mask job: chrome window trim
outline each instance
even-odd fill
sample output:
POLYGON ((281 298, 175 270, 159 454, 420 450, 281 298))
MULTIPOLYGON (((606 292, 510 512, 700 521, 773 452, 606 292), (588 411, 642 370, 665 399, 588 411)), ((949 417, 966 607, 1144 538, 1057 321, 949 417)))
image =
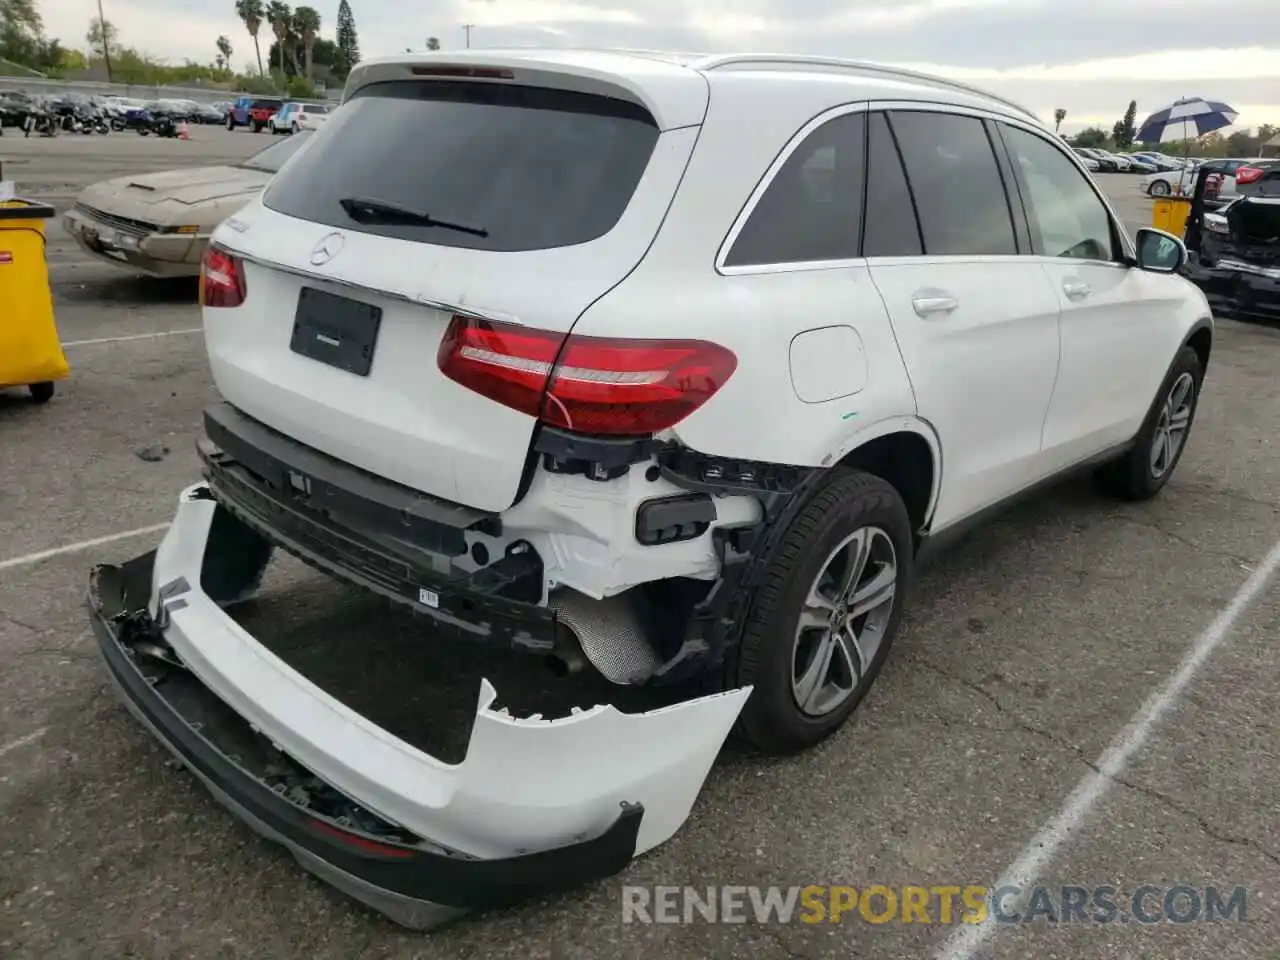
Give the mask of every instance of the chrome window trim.
MULTIPOLYGON (((1100 189, 1087 169, 1076 154, 1035 125, 1011 118, 992 118, 1003 123, 1018 128, 1031 135, 1039 137, 1071 162, 1082 176, 1095 197, 1102 203, 1121 239, 1121 245, 1124 255, 1131 258, 1136 255, 1132 240, 1108 197, 1100 189)), ((1087 263, 1105 265, 1128 269, 1127 264, 1113 260, 1087 260, 1079 258, 1055 257, 1038 253, 1039 257, 1055 262, 1087 263)))
POLYGON ((869 101, 856 101, 835 106, 820 113, 803 125, 784 146, 756 185, 718 249, 715 261, 716 272, 723 276, 764 273, 794 272, 821 269, 837 269, 865 262, 862 258, 850 258, 792 263, 747 264, 728 266, 725 262, 735 243, 763 196, 792 155, 808 138, 813 132, 830 121, 846 116, 867 111, 869 101))
POLYGON ((833 119, 855 113, 916 111, 953 114, 1007 124, 1039 137, 1054 147, 1074 165, 1107 212, 1120 236, 1122 251, 1130 258, 1135 256, 1132 240, 1110 201, 1101 191, 1078 156, 1059 143, 1042 127, 1012 113, 960 104, 926 100, 868 100, 841 104, 820 113, 799 129, 785 145, 753 190, 717 251, 715 270, 720 276, 733 276, 844 269, 872 264, 985 262, 1041 260, 1056 263, 1088 264, 1128 270, 1128 265, 1122 262, 1053 257, 1042 254, 962 255, 929 255, 902 257, 848 258, 818 261, 727 266, 725 261, 734 243, 766 191, 790 157, 818 127, 833 119))

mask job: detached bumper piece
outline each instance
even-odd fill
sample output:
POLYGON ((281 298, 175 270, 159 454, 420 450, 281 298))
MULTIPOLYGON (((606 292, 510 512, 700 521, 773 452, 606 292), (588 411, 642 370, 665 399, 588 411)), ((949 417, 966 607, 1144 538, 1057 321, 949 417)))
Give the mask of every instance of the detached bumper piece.
POLYGON ((631 716, 601 705, 559 719, 519 718, 491 708, 497 693, 484 681, 465 761, 446 765, 393 736, 317 688, 251 637, 201 590, 201 570, 212 524, 232 522, 200 484, 182 493, 177 515, 159 548, 118 566, 101 565, 92 572, 89 600, 92 618, 109 674, 129 710, 226 806, 263 836, 286 847, 305 869, 404 926, 426 931, 471 910, 501 907, 616 875, 637 855, 667 840, 683 824, 750 687, 631 716))

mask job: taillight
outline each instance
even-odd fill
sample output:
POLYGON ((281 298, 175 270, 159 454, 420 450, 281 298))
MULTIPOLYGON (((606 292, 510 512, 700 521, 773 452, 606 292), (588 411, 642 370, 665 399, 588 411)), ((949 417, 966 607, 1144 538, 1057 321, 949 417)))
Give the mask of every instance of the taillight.
POLYGON ((581 433, 620 436, 646 435, 671 427, 700 407, 725 384, 736 368, 736 356, 724 347, 705 341, 589 337, 563 334, 501 322, 454 316, 438 350, 438 363, 442 372, 452 380, 498 402, 559 427, 581 433))
POLYGON ((246 286, 242 261, 221 248, 208 244, 202 261, 199 294, 200 305, 207 307, 239 307, 246 297, 246 286))
POLYGON ((1265 171, 1260 168, 1249 166, 1244 166, 1237 169, 1235 176, 1236 184, 1246 184, 1251 183, 1259 179, 1263 176, 1265 171))

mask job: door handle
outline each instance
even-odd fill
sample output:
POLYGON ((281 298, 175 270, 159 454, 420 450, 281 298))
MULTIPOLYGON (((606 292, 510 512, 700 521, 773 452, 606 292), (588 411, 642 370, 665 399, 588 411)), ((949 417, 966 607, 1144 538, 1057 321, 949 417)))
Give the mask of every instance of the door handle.
POLYGON ((1086 282, 1076 279, 1068 279, 1063 282, 1063 290, 1066 296, 1071 299, 1081 299, 1088 296, 1092 293, 1092 289, 1086 282))
POLYGON ((952 297, 945 295, 933 295, 929 296, 918 296, 911 299, 914 310, 919 316, 924 317, 952 313, 958 306, 957 301, 952 297))

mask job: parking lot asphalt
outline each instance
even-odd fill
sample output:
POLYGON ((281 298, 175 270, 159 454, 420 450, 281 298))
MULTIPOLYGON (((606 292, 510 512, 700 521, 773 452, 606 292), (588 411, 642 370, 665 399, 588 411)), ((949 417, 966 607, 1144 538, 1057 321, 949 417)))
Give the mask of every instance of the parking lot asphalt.
MULTIPOLYGON (((1139 887, 1248 888, 1246 922, 998 924, 973 955, 992 957, 1272 960, 1280 956, 1280 589, 1266 578, 1280 534, 1280 463, 1269 428, 1280 418, 1280 336, 1274 328, 1221 321, 1196 426, 1175 478, 1154 503, 1117 505, 1075 481, 1021 506, 968 540, 922 574, 891 661, 852 722, 828 743, 800 757, 766 761, 727 748, 681 833, 609 882, 510 911, 472 917, 426 936, 405 932, 312 879, 228 814, 130 718, 107 685, 83 606, 91 564, 125 559, 154 546, 182 488, 199 477, 193 448, 203 406, 215 398, 202 349, 193 284, 149 282, 84 258, 54 221, 47 245, 59 324, 73 373, 46 407, 17 392, 0 396, 0 912, 0 957, 79 958, 622 958, 663 955, 675 958, 967 958, 973 951, 942 924, 871 923, 851 912, 838 924, 623 923, 623 885, 990 886, 1026 867, 1047 886, 1116 887, 1122 909, 1139 887)), ((434 643, 428 627, 309 571, 281 562, 245 615, 253 631, 322 684, 404 737, 454 755, 465 741, 480 676, 491 678, 502 696, 596 697, 590 684, 557 688, 536 662, 434 643)), ((270 143, 268 136, 196 127, 189 142, 115 135, 0 140, 0 165, 22 194, 66 208, 87 183, 132 172, 236 160, 270 143)), ((1101 178, 1131 229, 1149 219, 1135 177, 1101 178)))

